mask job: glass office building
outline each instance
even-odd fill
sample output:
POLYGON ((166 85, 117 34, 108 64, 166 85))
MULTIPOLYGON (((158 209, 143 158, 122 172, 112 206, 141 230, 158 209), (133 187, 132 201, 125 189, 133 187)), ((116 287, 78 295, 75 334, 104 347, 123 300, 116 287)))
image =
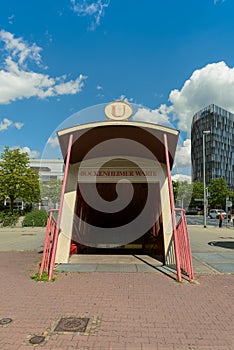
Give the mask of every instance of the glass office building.
POLYGON ((197 112, 193 117, 191 131, 191 145, 192 177, 193 181, 203 181, 203 131, 209 130, 211 134, 206 134, 205 138, 206 168, 206 183, 209 184, 212 179, 219 178, 224 178, 231 190, 234 190, 234 114, 231 113, 213 104, 212 104, 197 112))

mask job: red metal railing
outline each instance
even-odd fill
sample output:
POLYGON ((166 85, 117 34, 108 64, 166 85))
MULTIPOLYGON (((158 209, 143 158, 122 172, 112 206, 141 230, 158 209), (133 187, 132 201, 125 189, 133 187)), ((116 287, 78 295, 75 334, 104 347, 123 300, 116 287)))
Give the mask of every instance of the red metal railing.
POLYGON ((182 273, 184 272, 188 274, 190 281, 194 280, 194 276, 192 264, 192 256, 191 252, 186 219, 185 213, 183 209, 175 209, 172 183, 170 167, 168 143, 166 134, 164 134, 164 144, 165 150, 166 166, 168 181, 168 185, 170 202, 172 223, 174 244, 174 252, 176 264, 177 276, 179 282, 183 281, 182 280, 182 273), (181 216, 178 222, 176 222, 176 212, 180 211, 181 216))
POLYGON ((177 273, 178 281, 181 282, 182 280, 180 265, 180 258, 178 238, 177 232, 175 211, 174 198, 173 192, 171 175, 169 157, 169 153, 167 136, 168 135, 164 134, 164 144, 165 150, 166 166, 168 181, 169 196, 170 202, 171 212, 172 226, 173 230, 174 244, 175 256, 177 273))
POLYGON ((47 221, 46 232, 44 242, 44 247, 43 251, 42 260, 40 268, 40 279, 42 276, 43 272, 47 272, 49 276, 50 270, 54 267, 51 263, 52 253, 54 245, 54 238, 56 230, 56 218, 52 215, 58 212, 57 208, 53 210, 49 210, 49 215, 47 221))
POLYGON ((53 272, 55 263, 56 254, 58 241, 58 237, 60 232, 60 228, 62 212, 65 193, 67 180, 72 146, 73 140, 73 134, 69 135, 69 139, 65 164, 64 178, 63 180, 61 193, 60 200, 60 204, 58 212, 58 216, 56 222, 53 218, 51 213, 49 213, 46 230, 45 241, 46 250, 43 253, 42 261, 40 271, 40 278, 42 275, 43 271, 48 271, 48 279, 51 280, 53 276, 53 272), (48 260, 48 265, 47 263, 48 260))
POLYGON ((60 200, 60 204, 58 214, 57 223, 55 232, 54 237, 54 241, 53 248, 51 254, 51 268, 49 271, 49 277, 48 275, 49 280, 51 280, 53 275, 53 271, 55 263, 56 254, 57 250, 58 238, 60 230, 61 219, 63 206, 64 198, 66 187, 68 175, 69 166, 73 139, 73 135, 72 133, 69 137, 66 159, 65 164, 64 176, 63 180, 61 193, 60 200))
POLYGON ((181 209, 175 209, 176 213, 179 213, 180 217, 177 223, 176 229, 177 231, 177 238, 178 236, 177 245, 178 243, 177 251, 179 255, 180 267, 180 269, 182 273, 186 273, 188 276, 190 281, 194 280, 194 274, 192 262, 192 256, 188 231, 186 219, 185 210, 181 209))

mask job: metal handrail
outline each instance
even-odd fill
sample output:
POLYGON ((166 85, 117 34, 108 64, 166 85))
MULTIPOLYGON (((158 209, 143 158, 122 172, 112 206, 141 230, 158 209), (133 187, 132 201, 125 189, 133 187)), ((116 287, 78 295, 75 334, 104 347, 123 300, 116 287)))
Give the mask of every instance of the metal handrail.
POLYGON ((194 280, 194 274, 192 262, 192 256, 190 242, 188 232, 185 210, 181 208, 175 208, 175 212, 180 213, 180 218, 178 222, 177 223, 177 228, 176 226, 178 238, 178 251, 179 255, 180 265, 181 272, 183 272, 187 274, 189 278, 190 281, 194 280))
POLYGON ((54 244, 54 237, 56 230, 57 223, 53 215, 56 212, 58 212, 58 209, 51 209, 53 210, 49 210, 49 213, 47 221, 45 238, 44 241, 44 245, 42 259, 40 270, 39 274, 41 279, 43 272, 47 272, 49 276, 49 272, 51 269, 51 262, 52 252, 54 244))

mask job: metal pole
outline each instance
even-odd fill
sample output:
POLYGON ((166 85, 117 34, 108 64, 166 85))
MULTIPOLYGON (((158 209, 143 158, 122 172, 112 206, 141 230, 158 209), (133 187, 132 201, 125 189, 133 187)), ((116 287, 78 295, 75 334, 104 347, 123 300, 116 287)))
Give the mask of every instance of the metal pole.
POLYGON ((203 196, 204 212, 203 216, 204 220, 204 228, 206 228, 206 177, 205 179, 206 173, 206 169, 205 152, 205 134, 203 131, 203 146, 202 144, 203 148, 203 183, 204 189, 203 196))
POLYGON ((209 130, 204 130, 203 133, 202 148, 203 146, 203 181, 204 191, 203 195, 204 213, 204 228, 206 228, 206 219, 207 203, 206 186, 206 161, 205 144, 205 137, 206 135, 211 133, 211 131, 209 130))

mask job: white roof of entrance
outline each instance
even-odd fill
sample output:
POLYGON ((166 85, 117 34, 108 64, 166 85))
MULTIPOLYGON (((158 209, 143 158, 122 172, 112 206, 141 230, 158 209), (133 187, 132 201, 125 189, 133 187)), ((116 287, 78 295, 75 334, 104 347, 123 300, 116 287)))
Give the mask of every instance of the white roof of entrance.
POLYGON ((179 132, 178 130, 155 124, 141 122, 127 121, 101 121, 103 122, 90 123, 71 127, 57 132, 60 145, 64 160, 66 157, 68 144, 70 135, 73 134, 73 143, 71 153, 70 163, 73 164, 82 161, 87 154, 98 145, 99 145, 109 140, 113 140, 113 147, 103 147, 101 156, 114 156, 118 157, 131 156, 140 156, 148 158, 148 154, 136 154, 136 150, 134 146, 134 142, 140 144, 152 154, 156 157, 159 162, 165 163, 164 134, 167 134, 170 165, 172 167, 178 140, 179 132), (126 140, 134 141, 126 147, 124 145, 126 140))

